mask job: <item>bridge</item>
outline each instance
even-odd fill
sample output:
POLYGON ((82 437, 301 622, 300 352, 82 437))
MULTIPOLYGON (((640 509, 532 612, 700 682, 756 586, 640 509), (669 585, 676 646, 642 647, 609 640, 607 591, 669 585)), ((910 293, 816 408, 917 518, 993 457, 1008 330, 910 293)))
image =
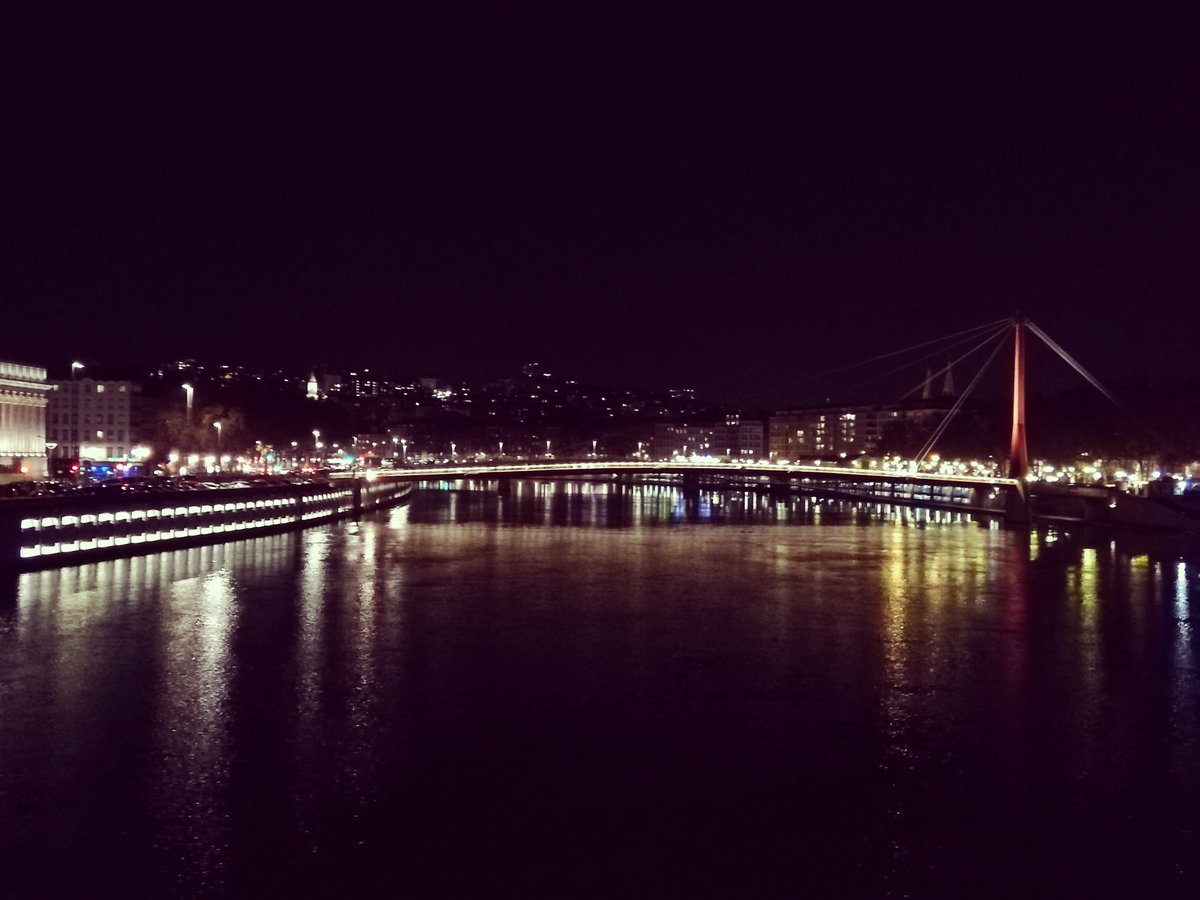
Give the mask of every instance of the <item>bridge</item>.
POLYGON ((796 490, 829 496, 943 508, 997 515, 1005 513, 1005 497, 1020 490, 1020 483, 1010 478, 953 474, 908 472, 850 466, 724 462, 711 460, 639 461, 585 461, 528 462, 469 464, 450 466, 422 466, 414 469, 386 470, 374 476, 378 480, 449 481, 463 480, 502 481, 518 478, 607 478, 630 479, 636 476, 679 478, 685 490, 697 489, 706 481, 713 487, 746 486, 796 490))
POLYGON ((762 484, 840 498, 925 506, 1001 516, 1011 525, 1024 527, 1041 522, 1196 531, 1196 518, 1166 498, 1140 498, 1111 488, 1038 483, 1030 477, 1026 422, 1026 343, 1032 334, 1116 405, 1122 405, 1079 363, 1038 326, 1019 313, 1013 317, 962 332, 984 337, 959 360, 994 342, 995 346, 979 371, 915 458, 899 468, 862 465, 853 460, 824 465, 753 463, 698 459, 666 461, 563 461, 443 465, 396 471, 381 477, 424 480, 598 477, 681 476, 685 490, 708 478, 719 484, 762 484), (985 476, 929 471, 921 465, 1008 337, 1012 347, 1011 431, 1005 476, 985 476))

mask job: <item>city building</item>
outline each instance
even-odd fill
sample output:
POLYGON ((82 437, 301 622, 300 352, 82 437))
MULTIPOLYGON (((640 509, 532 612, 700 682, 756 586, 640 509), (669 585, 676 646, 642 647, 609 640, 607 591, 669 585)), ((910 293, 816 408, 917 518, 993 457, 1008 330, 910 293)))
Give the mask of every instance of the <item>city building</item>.
POLYGON ((9 362, 0 362, 0 481, 26 477, 39 477, 47 475, 47 456, 48 448, 46 426, 47 395, 50 391, 46 369, 9 362))
POLYGON ((325 400, 342 392, 344 386, 342 374, 321 369, 312 371, 306 382, 306 395, 308 399, 319 400, 325 400))
POLYGON ((398 442, 393 442, 390 435, 386 433, 359 433, 352 436, 351 444, 354 457, 361 462, 368 462, 398 455, 398 442))
POLYGON ((137 382, 98 380, 83 376, 77 379, 53 381, 46 413, 47 438, 56 445, 50 456, 60 459, 77 459, 114 463, 131 461, 141 454, 134 452, 141 438, 141 387, 137 382))
POLYGON ((860 455, 880 450, 887 437, 910 428, 924 428, 945 416, 953 398, 943 401, 924 397, 919 403, 840 406, 836 405, 783 410, 771 415, 768 430, 768 457, 773 460, 798 460, 860 455))
POLYGON ((742 420, 739 415, 729 414, 722 421, 701 423, 655 423, 650 446, 651 457, 655 459, 670 459, 676 456, 710 456, 718 458, 753 460, 764 458, 764 427, 761 421, 742 420))
POLYGON ((375 397, 380 394, 380 383, 377 377, 371 374, 370 369, 365 369, 361 372, 350 371, 347 381, 350 396, 354 398, 375 397))

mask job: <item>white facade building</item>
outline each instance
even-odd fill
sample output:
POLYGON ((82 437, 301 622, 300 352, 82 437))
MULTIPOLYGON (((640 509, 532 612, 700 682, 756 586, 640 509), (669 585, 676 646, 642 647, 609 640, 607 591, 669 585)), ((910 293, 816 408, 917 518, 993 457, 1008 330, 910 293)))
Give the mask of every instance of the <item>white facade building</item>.
POLYGON ((47 474, 47 446, 46 423, 47 395, 50 389, 45 368, 0 361, 0 481, 24 477, 41 477, 47 474))

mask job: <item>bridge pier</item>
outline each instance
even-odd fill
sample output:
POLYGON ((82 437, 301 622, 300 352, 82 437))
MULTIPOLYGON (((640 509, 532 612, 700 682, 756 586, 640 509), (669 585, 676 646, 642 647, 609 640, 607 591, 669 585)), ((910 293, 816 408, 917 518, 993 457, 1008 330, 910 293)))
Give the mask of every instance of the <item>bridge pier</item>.
POLYGON ((770 480, 768 490, 769 496, 776 500, 785 499, 791 496, 792 492, 792 480, 790 477, 773 475, 770 480))
POLYGON ((1006 492, 1004 508, 1004 518, 1007 525, 1014 527, 1027 528, 1031 522, 1029 497, 1024 480, 1018 480, 1006 492))

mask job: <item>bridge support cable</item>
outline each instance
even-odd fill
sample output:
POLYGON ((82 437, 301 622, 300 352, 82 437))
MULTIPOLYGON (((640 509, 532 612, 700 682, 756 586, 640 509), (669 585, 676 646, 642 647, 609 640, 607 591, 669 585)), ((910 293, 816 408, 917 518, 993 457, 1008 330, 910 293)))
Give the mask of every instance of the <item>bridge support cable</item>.
MULTIPOLYGON (((936 379, 942 377, 955 366, 963 362, 988 345, 988 343, 999 338, 1006 333, 1011 326, 1011 322, 1007 322, 988 334, 981 340, 964 353, 949 362, 940 369, 932 373, 930 377, 936 379)), ((928 379, 924 378, 916 385, 900 396, 897 400, 903 400, 910 397, 923 387, 928 379)), ((966 341, 953 345, 954 350, 966 341)))
POLYGON ((810 378, 813 385, 820 384, 833 377, 885 360, 930 347, 937 348, 920 357, 908 360, 887 372, 873 375, 855 384, 852 389, 856 390, 908 368, 918 363, 953 351, 987 333, 989 338, 993 331, 998 332, 1011 324, 1010 318, 976 326, 869 358, 833 368, 815 374, 810 378))
POLYGON ((1123 410, 1132 414, 1130 410, 1126 407, 1077 361, 1033 322, 1026 320, 1025 324, 1027 328, 1040 338, 1044 343, 1111 402, 1123 410))
MULTIPOLYGON (((937 348, 931 352, 903 363, 890 369, 870 377, 853 385, 851 391, 857 390, 905 371, 937 357, 943 358, 975 340, 979 334, 979 329, 973 329, 969 336, 937 348)), ((1008 325, 1004 324, 988 333, 969 350, 946 364, 935 372, 927 373, 915 386, 899 396, 896 402, 908 398, 924 387, 928 379, 941 378, 956 365, 968 358, 991 340, 1007 330, 1008 325)))
POLYGON ((1035 324, 1030 321, 1026 321, 1026 327, 1038 337, 1065 362, 1115 406, 1127 415, 1138 425, 1160 442, 1169 443, 1160 435, 1140 418, 1135 412, 1122 402, 1106 388, 1087 370, 1064 349, 1035 324))
POLYGON ((996 345, 975 375, 922 448, 919 454, 910 461, 916 465, 923 461, 954 418, 960 410, 995 358, 1003 344, 1000 332, 989 338, 996 341, 996 345))
POLYGON ((1165 447, 1173 443, 1165 438, 1149 425, 1129 407, 1121 401, 1106 388, 1088 371, 1063 348, 1033 322, 1026 320, 1024 325, 1038 337, 1065 362, 1115 406, 1147 433, 1165 447))
POLYGON ((1004 319, 977 326, 937 338, 916 344, 844 366, 830 370, 825 374, 835 374, 913 351, 958 338, 976 336, 981 332, 1006 326, 1011 323, 1011 319, 1004 319))

